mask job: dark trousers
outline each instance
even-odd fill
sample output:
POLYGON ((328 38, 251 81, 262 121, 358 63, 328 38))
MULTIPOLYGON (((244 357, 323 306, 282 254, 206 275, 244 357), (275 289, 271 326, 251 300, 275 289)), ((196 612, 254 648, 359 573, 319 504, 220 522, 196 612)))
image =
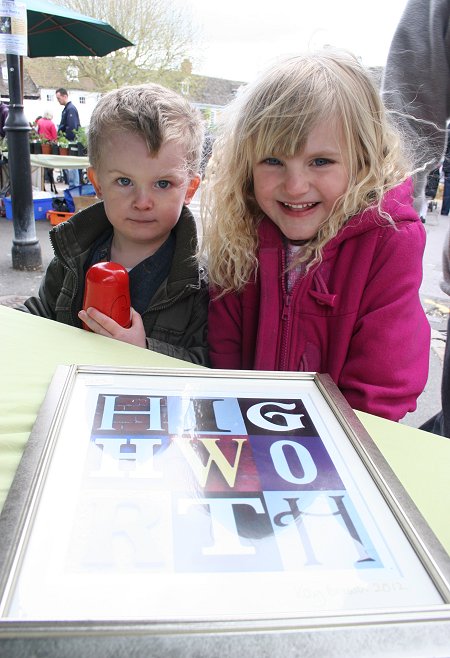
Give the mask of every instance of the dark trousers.
POLYGON ((441 399, 442 409, 438 413, 423 424, 420 429, 450 438, 450 343, 450 314, 449 316, 447 330, 447 338, 443 365, 443 369, 441 391, 441 399))
POLYGON ((443 199, 441 211, 441 215, 448 215, 450 210, 450 170, 449 172, 445 172, 444 177, 444 184, 443 199))
POLYGON ((438 189, 440 177, 440 169, 438 168, 428 173, 427 180, 425 190, 425 194, 426 198, 434 200, 438 189))

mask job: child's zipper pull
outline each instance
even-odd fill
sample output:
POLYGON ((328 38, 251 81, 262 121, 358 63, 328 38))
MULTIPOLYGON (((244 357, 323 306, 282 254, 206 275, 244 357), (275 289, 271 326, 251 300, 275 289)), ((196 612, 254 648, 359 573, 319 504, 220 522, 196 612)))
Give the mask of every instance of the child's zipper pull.
POLYGON ((282 320, 285 321, 288 319, 289 313, 289 307, 291 303, 292 298, 293 297, 289 294, 285 296, 282 314, 282 320))

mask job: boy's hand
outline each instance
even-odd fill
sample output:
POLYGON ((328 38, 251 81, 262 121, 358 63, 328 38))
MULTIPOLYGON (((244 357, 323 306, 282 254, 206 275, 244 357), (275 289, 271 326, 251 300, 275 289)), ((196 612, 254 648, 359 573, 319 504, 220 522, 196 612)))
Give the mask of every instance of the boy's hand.
POLYGON ((86 311, 82 310, 78 313, 78 317, 95 333, 103 336, 108 337, 141 347, 146 347, 146 338, 144 326, 140 315, 131 307, 131 326, 128 328, 124 328, 108 316, 99 311, 93 307, 89 307, 86 311))

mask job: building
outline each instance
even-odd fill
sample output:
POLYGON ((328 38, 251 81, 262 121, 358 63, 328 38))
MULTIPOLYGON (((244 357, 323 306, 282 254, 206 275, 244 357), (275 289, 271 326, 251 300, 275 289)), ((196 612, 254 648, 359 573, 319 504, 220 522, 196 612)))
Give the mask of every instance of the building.
MULTIPOLYGON (((95 88, 95 82, 87 78, 78 78, 77 68, 68 66, 66 58, 24 58, 24 110, 27 120, 31 123, 46 110, 52 112, 54 121, 57 126, 61 117, 62 107, 55 98, 55 90, 60 87, 65 87, 69 93, 69 98, 77 108, 82 126, 87 126, 92 112, 101 95, 95 88)), ((199 108, 205 118, 208 128, 212 129, 219 119, 222 108, 234 97, 238 90, 244 83, 240 82, 188 74, 180 84, 179 92, 189 98, 191 102, 199 108)), ((0 83, 0 95, 3 100, 9 100, 8 79, 5 55, 0 55, 1 76, 0 83)))

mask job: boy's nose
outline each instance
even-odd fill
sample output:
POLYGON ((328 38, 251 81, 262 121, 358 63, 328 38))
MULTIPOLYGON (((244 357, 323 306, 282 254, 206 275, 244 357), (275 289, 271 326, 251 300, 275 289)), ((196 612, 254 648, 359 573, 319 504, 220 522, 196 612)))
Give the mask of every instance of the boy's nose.
POLYGON ((154 204, 153 198, 151 192, 148 190, 141 189, 136 191, 134 199, 134 206, 140 210, 144 210, 152 208, 154 204))

